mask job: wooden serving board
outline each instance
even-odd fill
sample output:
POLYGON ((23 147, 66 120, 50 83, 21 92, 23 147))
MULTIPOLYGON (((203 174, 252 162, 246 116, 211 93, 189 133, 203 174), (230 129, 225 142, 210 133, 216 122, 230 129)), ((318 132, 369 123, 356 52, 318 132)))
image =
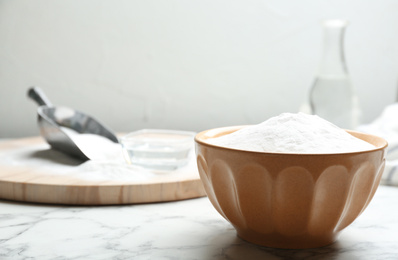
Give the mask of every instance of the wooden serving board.
POLYGON ((206 196, 196 166, 196 162, 193 155, 188 165, 175 171, 167 172, 141 170, 122 162, 113 163, 88 161, 84 163, 50 148, 41 137, 33 137, 0 142, 0 199, 30 202, 73 205, 103 205, 126 204, 173 201, 206 196))

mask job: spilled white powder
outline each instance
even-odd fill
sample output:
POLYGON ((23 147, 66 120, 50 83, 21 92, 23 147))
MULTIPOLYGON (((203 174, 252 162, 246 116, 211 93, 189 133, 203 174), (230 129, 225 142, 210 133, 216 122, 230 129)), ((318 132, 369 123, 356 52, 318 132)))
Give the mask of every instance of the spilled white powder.
POLYGON ((351 135, 344 130, 325 120, 315 115, 310 115, 302 113, 295 114, 293 113, 284 113, 257 125, 249 126, 230 134, 215 138, 208 139, 207 142, 214 145, 243 150, 263 152, 311 154, 318 154, 343 153, 369 150, 376 148, 371 144, 366 142, 351 135))

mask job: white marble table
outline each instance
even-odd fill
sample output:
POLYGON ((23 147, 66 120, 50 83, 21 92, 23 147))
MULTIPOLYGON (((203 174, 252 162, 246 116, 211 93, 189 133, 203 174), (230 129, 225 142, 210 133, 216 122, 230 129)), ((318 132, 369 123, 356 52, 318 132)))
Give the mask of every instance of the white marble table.
POLYGON ((239 239, 231 225, 216 212, 206 197, 197 199, 174 202, 140 205, 89 207, 78 207, 31 204, 0 200, 0 259, 160 259, 358 259, 398 259, 398 187, 380 186, 372 202, 362 215, 350 226, 342 232, 338 242, 324 248, 304 250, 284 250, 267 248, 253 245, 239 239))

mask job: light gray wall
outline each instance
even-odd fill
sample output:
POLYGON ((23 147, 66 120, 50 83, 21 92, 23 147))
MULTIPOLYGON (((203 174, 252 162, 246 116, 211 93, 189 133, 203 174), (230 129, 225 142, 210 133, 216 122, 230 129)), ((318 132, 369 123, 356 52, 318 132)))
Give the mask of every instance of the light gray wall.
POLYGON ((77 1, 61 0, 38 0, 10 1, 2 0, 0 4, 0 138, 38 135, 36 120, 36 104, 26 98, 27 87, 34 85, 42 87, 54 104, 68 106, 93 115, 115 131, 131 131, 143 128, 166 128, 198 131, 219 126, 258 123, 282 112, 296 112, 307 99, 309 88, 316 73, 321 53, 322 34, 320 20, 327 18, 345 18, 350 20, 345 41, 347 64, 363 110, 363 122, 371 122, 389 104, 395 101, 398 70, 398 0, 362 1, 329 1, 309 0, 299 1, 287 0, 283 1, 171 0, 115 1, 81 0, 77 1))

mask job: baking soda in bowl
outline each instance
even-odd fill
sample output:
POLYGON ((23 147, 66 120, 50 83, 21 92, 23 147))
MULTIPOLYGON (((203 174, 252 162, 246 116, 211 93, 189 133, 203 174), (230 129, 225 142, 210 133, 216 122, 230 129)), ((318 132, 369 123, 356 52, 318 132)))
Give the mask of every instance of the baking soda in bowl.
POLYGON ((351 135, 344 130, 329 122, 315 115, 310 115, 303 113, 283 113, 281 115, 271 118, 264 122, 257 125, 249 126, 227 135, 206 140, 209 144, 236 149, 243 150, 261 152, 311 154, 320 154, 343 153, 356 152, 370 150, 376 148, 371 144, 366 142, 351 135))

